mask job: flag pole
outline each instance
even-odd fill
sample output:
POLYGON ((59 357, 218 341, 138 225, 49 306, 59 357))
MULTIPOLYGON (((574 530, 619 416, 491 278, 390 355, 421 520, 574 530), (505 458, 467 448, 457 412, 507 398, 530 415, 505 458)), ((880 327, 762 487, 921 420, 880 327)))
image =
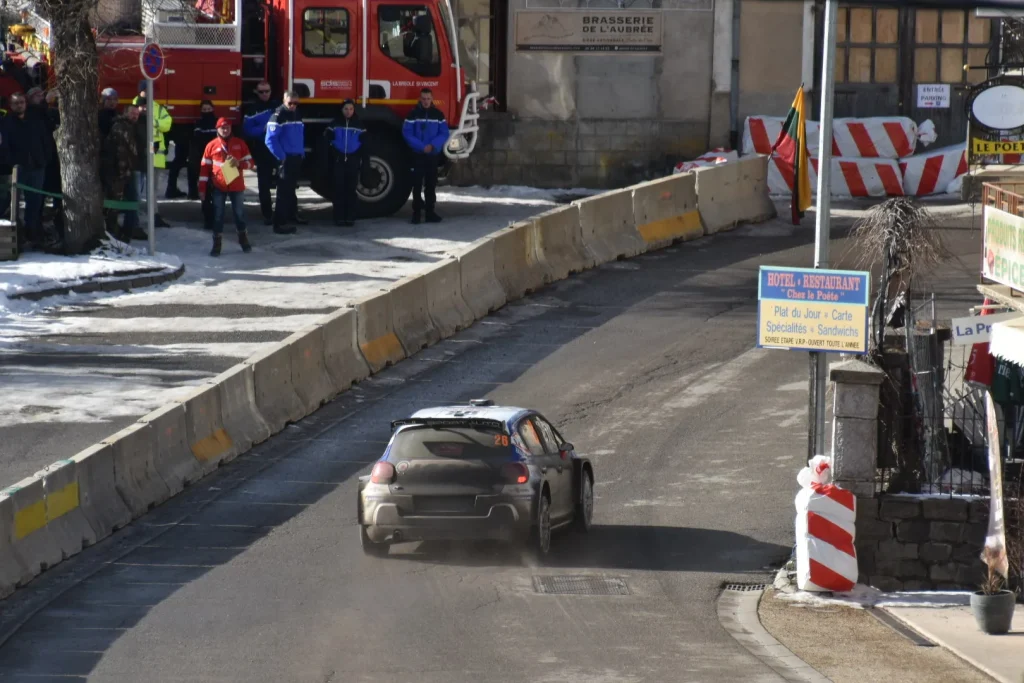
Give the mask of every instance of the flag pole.
MULTIPOLYGON (((834 70, 837 28, 838 0, 825 0, 822 72, 820 94, 819 163, 818 170, 814 269, 829 268, 830 215, 831 195, 830 188, 834 86, 834 70)), ((812 407, 809 444, 811 455, 825 455, 825 428, 827 380, 828 372, 826 352, 811 352, 811 380, 810 395, 812 407)))

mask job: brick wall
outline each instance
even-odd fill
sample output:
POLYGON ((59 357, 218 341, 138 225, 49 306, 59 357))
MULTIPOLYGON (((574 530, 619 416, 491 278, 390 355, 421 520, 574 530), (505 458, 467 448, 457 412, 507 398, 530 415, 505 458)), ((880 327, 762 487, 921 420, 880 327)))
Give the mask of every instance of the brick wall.
POLYGON ((507 114, 488 114, 480 119, 481 132, 477 147, 470 159, 457 163, 452 170, 452 182, 456 185, 483 185, 506 184, 553 188, 604 188, 621 187, 670 174, 674 164, 706 152, 707 122, 623 121, 554 121, 535 119, 519 119, 507 114))
POLYGON ((944 590, 965 589, 976 590, 984 576, 984 566, 979 556, 987 533, 988 499, 928 498, 915 498, 908 496, 884 496, 880 498, 857 498, 856 545, 860 575, 859 581, 885 591, 902 590, 944 590))

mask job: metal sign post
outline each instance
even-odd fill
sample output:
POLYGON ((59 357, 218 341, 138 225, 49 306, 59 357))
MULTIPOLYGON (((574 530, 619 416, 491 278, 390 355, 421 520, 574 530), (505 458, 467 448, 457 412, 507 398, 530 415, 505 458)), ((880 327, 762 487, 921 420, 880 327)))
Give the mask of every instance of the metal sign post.
MULTIPOLYGON (((833 129, 832 125, 834 90, 834 69, 836 42, 838 0, 827 0, 825 6, 822 73, 820 96, 819 162, 818 175, 814 269, 820 269, 829 267, 830 212, 831 196, 830 186, 831 156, 833 129)), ((809 459, 815 455, 825 455, 826 399, 828 369, 826 351, 811 352, 811 424, 809 444, 809 459)))
POLYGON ((156 213, 155 182, 155 122, 154 113, 155 107, 153 82, 162 75, 164 68, 164 58, 161 47, 155 43, 147 43, 140 54, 140 68, 146 81, 147 168, 146 170, 147 214, 149 243, 148 247, 150 255, 154 255, 156 251, 155 244, 155 217, 156 213))

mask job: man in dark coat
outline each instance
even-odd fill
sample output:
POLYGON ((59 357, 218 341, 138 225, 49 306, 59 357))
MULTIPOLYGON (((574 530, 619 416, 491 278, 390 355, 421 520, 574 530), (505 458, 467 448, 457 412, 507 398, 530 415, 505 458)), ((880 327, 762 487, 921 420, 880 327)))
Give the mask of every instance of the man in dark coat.
MULTIPOLYGON (((3 118, 2 143, 8 149, 11 161, 18 169, 18 182, 30 188, 43 189, 52 148, 52 135, 44 118, 29 111, 25 95, 16 92, 10 99, 10 112, 3 118)), ((19 244, 23 245, 28 242, 39 243, 42 237, 40 233, 43 201, 43 194, 27 190, 25 194, 25 211, 23 228, 19 236, 19 244)))
POLYGON ((208 225, 212 215, 207 215, 209 197, 201 195, 199 189, 200 169, 205 149, 209 142, 216 138, 218 134, 216 125, 218 118, 215 113, 214 104, 209 100, 203 100, 201 104, 200 117, 194 127, 191 137, 189 156, 188 176, 189 190, 188 199, 203 201, 204 216, 208 225))
POLYGON ((266 146, 265 139, 267 126, 271 118, 281 103, 274 101, 271 97, 271 87, 268 82, 264 81, 258 84, 255 90, 257 98, 245 106, 241 136, 246 142, 255 161, 261 211, 266 225, 273 224, 273 204, 270 191, 273 186, 279 162, 266 146))
POLYGON ((98 115, 98 121, 100 132, 100 140, 105 139, 110 130, 114 120, 118 115, 118 111, 119 97, 117 92, 113 87, 107 87, 101 93, 101 108, 98 115))
MULTIPOLYGON (((125 112, 114 119, 109 134, 102 140, 101 153, 101 175, 106 199, 117 201, 138 201, 136 173, 141 159, 145 159, 145 120, 139 126, 140 114, 137 106, 130 104, 125 107, 125 112), (142 128, 142 153, 140 156, 139 135, 138 130, 142 128)), ((129 242, 138 227, 138 211, 124 211, 125 215, 123 229, 119 231, 117 225, 119 209, 106 209, 106 231, 125 242, 129 242)))

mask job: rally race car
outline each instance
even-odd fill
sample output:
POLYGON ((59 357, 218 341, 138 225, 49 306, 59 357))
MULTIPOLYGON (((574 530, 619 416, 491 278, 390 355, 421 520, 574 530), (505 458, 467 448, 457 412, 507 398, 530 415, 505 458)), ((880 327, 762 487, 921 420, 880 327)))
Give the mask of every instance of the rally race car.
POLYGON ((589 459, 576 455, 573 445, 536 411, 513 407, 495 406, 491 400, 472 400, 469 405, 425 409, 392 424, 393 435, 382 457, 374 464, 371 474, 358 479, 358 518, 362 548, 368 555, 385 556, 392 543, 448 539, 496 539, 528 543, 539 555, 549 552, 552 530, 571 525, 585 533, 592 526, 594 473, 589 459))

